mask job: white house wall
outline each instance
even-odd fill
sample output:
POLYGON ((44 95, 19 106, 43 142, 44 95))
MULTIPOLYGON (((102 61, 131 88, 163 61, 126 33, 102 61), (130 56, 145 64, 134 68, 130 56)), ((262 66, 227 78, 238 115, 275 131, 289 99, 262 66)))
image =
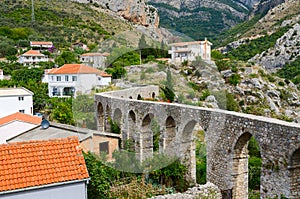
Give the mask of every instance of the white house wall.
POLYGON ((7 140, 16 136, 31 129, 32 129, 37 126, 37 125, 29 123, 18 121, 14 121, 0 126, 0 144, 6 143, 6 139, 7 140))
POLYGON ((19 192, 15 192, 7 194, 0 195, 0 199, 87 199, 86 189, 86 185, 85 182, 77 182, 79 183, 65 184, 64 184, 57 186, 46 187, 42 188, 23 191, 19 192))
POLYGON ((98 81, 97 76, 96 74, 78 74, 78 80, 76 84, 76 92, 82 92, 80 93, 85 94, 90 93, 92 88, 98 85, 98 81))
POLYGON ((21 96, 1 96, 0 99, 0 117, 2 117, 21 111, 19 110, 24 110, 25 115, 26 114, 33 115, 33 100, 32 96, 25 96, 19 95, 21 96), (24 100, 20 100, 19 102, 19 97, 24 97, 24 100))

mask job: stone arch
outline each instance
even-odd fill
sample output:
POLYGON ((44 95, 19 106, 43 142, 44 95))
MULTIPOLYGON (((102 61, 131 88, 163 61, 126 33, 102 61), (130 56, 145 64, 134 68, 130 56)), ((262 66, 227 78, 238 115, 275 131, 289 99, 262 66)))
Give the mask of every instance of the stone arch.
POLYGON ((142 152, 142 156, 144 160, 145 159, 149 157, 152 157, 153 153, 153 134, 151 128, 151 122, 153 118, 153 116, 152 114, 148 114, 143 118, 141 128, 141 141, 142 143, 140 144, 142 152))
POLYGON ((155 92, 152 92, 152 98, 155 99, 156 95, 155 96, 155 92))
POLYGON ((137 128, 136 121, 136 115, 134 111, 132 110, 130 110, 128 114, 128 130, 127 135, 126 137, 132 141, 132 146, 131 150, 137 151, 136 150, 136 144, 138 140, 137 128))
POLYGON ((291 175, 290 176, 290 180, 291 194, 292 198, 300 198, 300 148, 298 148, 298 149, 294 151, 290 159, 290 171, 291 175))
POLYGON ((232 199, 248 198, 248 144, 252 136, 252 134, 248 132, 245 132, 239 137, 235 143, 234 148, 233 154, 232 181, 233 185, 232 194, 232 199))
POLYGON ((103 106, 101 102, 99 102, 97 107, 98 119, 98 129, 99 131, 103 131, 104 129, 104 113, 103 106))
POLYGON ((104 128, 105 132, 110 132, 111 130, 110 122, 111 116, 111 109, 109 105, 107 105, 105 111, 105 115, 104 128))
POLYGON ((172 116, 168 116, 165 123, 166 131, 164 136, 164 140, 163 147, 164 151, 168 154, 174 154, 174 149, 176 141, 175 136, 176 138, 176 123, 173 117, 172 116))
POLYGON ((122 113, 120 109, 118 108, 117 107, 114 111, 113 117, 113 121, 117 123, 119 126, 120 128, 122 124, 122 113))
POLYGON ((203 130, 203 129, 200 124, 195 120, 191 120, 184 126, 181 138, 180 140, 181 144, 180 149, 181 147, 181 154, 185 154, 181 157, 181 161, 186 167, 187 165, 188 170, 186 175, 188 180, 191 182, 195 183, 196 181, 196 145, 195 141, 196 135, 198 130, 203 130))

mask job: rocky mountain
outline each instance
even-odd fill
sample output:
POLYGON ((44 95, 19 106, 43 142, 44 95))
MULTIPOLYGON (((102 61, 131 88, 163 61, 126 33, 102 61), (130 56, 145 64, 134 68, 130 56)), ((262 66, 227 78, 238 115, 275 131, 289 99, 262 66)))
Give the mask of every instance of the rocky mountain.
POLYGON ((121 1, 113 0, 92 0, 94 1, 86 0, 72 0, 81 3, 96 4, 100 5, 103 8, 105 8, 114 12, 121 16, 125 19, 136 24, 142 25, 147 27, 158 28, 159 22, 159 17, 157 11, 157 9, 152 6, 147 4, 142 0, 125 0, 121 1))
POLYGON ((184 1, 180 0, 147 0, 149 4, 150 4, 157 8, 160 16, 161 22, 161 26, 167 28, 171 30, 180 32, 194 39, 202 39, 206 37, 210 39, 214 39, 218 37, 216 36, 227 29, 232 27, 237 24, 247 19, 248 15, 253 10, 253 6, 259 1, 257 0, 244 0, 240 1, 236 0, 231 0, 227 1, 223 0, 188 0, 184 1))
POLYGON ((237 33, 231 35, 236 40, 219 49, 222 51, 235 56, 239 51, 239 54, 249 54, 245 57, 244 61, 248 60, 263 66, 269 71, 274 72, 278 68, 282 68, 288 63, 293 62, 296 58, 300 56, 300 4, 298 0, 287 0, 280 4, 281 1, 265 1, 259 5, 270 3, 276 6, 268 11, 265 16, 264 16, 251 26, 246 23, 230 31, 237 33), (277 2, 278 5, 273 4, 277 2), (240 28, 238 32, 238 28, 240 28))

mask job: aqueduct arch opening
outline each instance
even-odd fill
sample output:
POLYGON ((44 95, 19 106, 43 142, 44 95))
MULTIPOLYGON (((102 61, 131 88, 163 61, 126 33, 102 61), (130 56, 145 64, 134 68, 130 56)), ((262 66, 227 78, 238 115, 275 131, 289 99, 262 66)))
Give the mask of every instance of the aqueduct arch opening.
POLYGON ((138 140, 142 143, 138 144, 141 146, 142 154, 143 157, 142 160, 152 157, 153 153, 153 133, 151 129, 151 124, 153 117, 153 115, 152 114, 148 114, 143 118, 142 122, 141 131, 141 139, 138 140))
POLYGON ((111 130, 110 122, 111 116, 111 107, 110 109, 109 105, 107 105, 105 111, 104 127, 104 131, 106 132, 110 132, 111 130))
POLYGON ((104 113, 103 106, 101 102, 99 102, 97 107, 98 121, 98 129, 101 131, 105 130, 104 129, 104 113))
POLYGON ((176 134, 176 123, 172 116, 169 116, 166 120, 165 126, 166 130, 164 137, 164 140, 162 148, 164 149, 162 150, 168 154, 172 154, 174 152, 176 145, 176 138, 175 140, 176 134))
POLYGON ((249 142, 252 137, 255 139, 250 132, 245 132, 240 136, 235 144, 233 153, 232 170, 232 184, 233 182, 232 197, 233 199, 248 198, 248 156, 249 158, 248 151, 248 146, 249 142))
POLYGON ((291 185, 291 194, 293 198, 300 198, 300 163, 300 148, 298 148, 292 155, 290 163, 290 167, 291 177, 290 181, 291 185))
POLYGON ((136 115, 134 111, 132 110, 130 110, 128 114, 128 128, 126 136, 126 140, 130 140, 128 141, 132 142, 130 148, 131 151, 137 151, 137 142, 139 138, 139 136, 137 132, 136 115))
POLYGON ((188 180, 195 183, 196 181, 196 139, 198 139, 198 134, 200 131, 204 132, 202 127, 197 121, 193 120, 187 123, 184 127, 183 132, 182 132, 180 141, 181 143, 180 147, 181 151, 180 153, 185 155, 181 158, 181 162, 186 165, 188 169, 189 169, 187 174, 188 178, 188 180))
POLYGON ((113 117, 113 121, 116 122, 116 123, 121 129, 122 121, 122 113, 120 109, 118 108, 117 107, 114 111, 113 117))

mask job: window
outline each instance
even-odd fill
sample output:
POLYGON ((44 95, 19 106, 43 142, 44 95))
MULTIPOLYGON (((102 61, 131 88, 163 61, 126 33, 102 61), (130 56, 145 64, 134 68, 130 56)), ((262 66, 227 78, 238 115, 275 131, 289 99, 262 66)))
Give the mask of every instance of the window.
POLYGON ((24 101, 24 97, 18 97, 19 102, 20 101, 24 101))
POLYGON ((109 142, 107 141, 108 142, 103 142, 99 144, 100 155, 102 153, 104 153, 108 154, 109 152, 109 142))
POLYGON ((52 75, 51 77, 51 81, 54 81, 54 77, 52 75))
POLYGON ((57 76, 56 79, 57 81, 61 81, 61 76, 57 76))
POLYGON ((98 77, 98 80, 101 81, 101 77, 98 77))
POLYGON ((77 81, 77 76, 72 76, 72 81, 77 81))
POLYGON ((69 76, 66 75, 65 77, 65 81, 69 81, 69 76))
POLYGON ((18 111, 21 113, 25 113, 25 110, 23 109, 18 111))

